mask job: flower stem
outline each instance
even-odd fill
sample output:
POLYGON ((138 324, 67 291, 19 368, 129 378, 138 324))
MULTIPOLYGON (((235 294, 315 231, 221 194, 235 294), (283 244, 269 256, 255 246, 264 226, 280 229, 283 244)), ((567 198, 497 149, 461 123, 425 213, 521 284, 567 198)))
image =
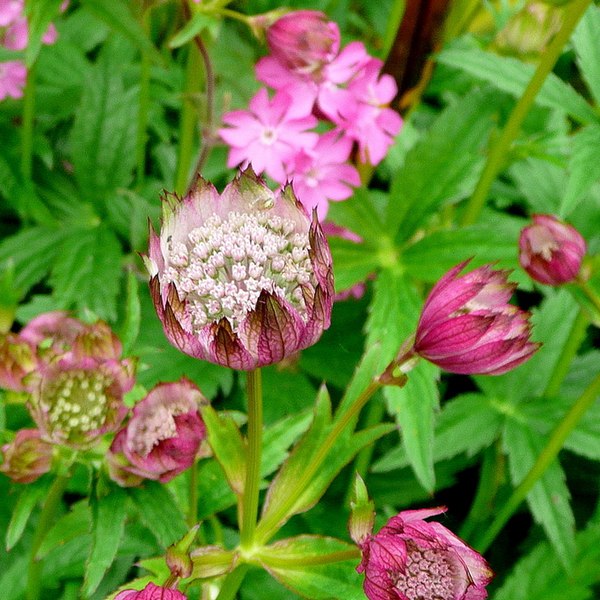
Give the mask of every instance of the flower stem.
POLYGON ((298 498, 310 483, 311 480, 325 460, 338 437, 359 413, 371 397, 382 385, 377 381, 372 381, 340 417, 337 417, 334 425, 316 453, 306 467, 302 475, 297 481, 286 497, 268 517, 260 521, 256 530, 256 537, 260 544, 266 543, 271 536, 275 533, 280 522, 288 516, 288 512, 294 505, 298 498))
POLYGON ((233 600, 250 566, 246 564, 241 564, 226 576, 220 590, 216 600, 233 600))
POLYGON ((361 555, 361 550, 358 547, 325 554, 300 557, 301 556, 276 556, 271 553, 261 554, 260 552, 256 554, 260 561, 268 566, 284 568, 295 568, 299 566, 307 566, 329 564, 355 559, 359 559, 361 555))
POLYGON ((517 136, 523 122, 543 84, 556 63, 577 24, 592 0, 574 0, 565 7, 563 25, 545 51, 532 78, 511 113, 499 138, 491 149, 485 166, 474 191, 465 209, 462 219, 462 225, 469 225, 476 222, 487 198, 491 185, 502 168, 512 143, 517 136))
POLYGON ((242 517, 240 537, 240 544, 243 549, 247 549, 253 546, 258 512, 258 504, 262 442, 262 381, 260 368, 247 372, 248 419, 248 447, 245 484, 242 500, 242 517))
POLYGON ((36 75, 36 64, 34 63, 28 70, 24 94, 21 135, 21 173, 24 179, 30 180, 32 176, 33 148, 34 118, 35 116, 35 95, 36 87, 35 83, 36 75))
POLYGON ((582 279, 578 279, 576 282, 579 287, 582 291, 598 312, 600 315, 600 299, 598 296, 588 283, 588 282, 582 279))
POLYGON ((474 542, 474 547, 480 552, 485 552, 521 503, 557 456, 568 436, 584 414, 594 403, 600 393, 600 374, 590 384, 552 432, 546 445, 539 455, 535 463, 498 513, 488 529, 474 542))
POLYGON ((47 495, 41 512, 31 547, 28 568, 26 595, 26 600, 36 600, 40 599, 41 589, 42 562, 35 558, 48 531, 54 523, 56 512, 62 498, 65 489, 70 478, 70 474, 57 476, 50 488, 47 495))
POLYGON ((581 308, 575 318, 569 337, 564 346, 544 391, 544 397, 551 398, 558 395, 560 387, 566 376, 569 370, 570 366, 585 335, 589 320, 584 310, 581 308))
POLYGON ((198 493, 198 463, 196 459, 189 470, 189 502, 187 519, 187 523, 190 528, 196 525, 197 519, 198 493))

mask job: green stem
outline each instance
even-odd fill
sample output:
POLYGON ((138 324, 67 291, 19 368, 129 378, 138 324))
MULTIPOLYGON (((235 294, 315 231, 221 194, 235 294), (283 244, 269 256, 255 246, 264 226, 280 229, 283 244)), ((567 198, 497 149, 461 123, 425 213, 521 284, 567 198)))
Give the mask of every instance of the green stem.
POLYGON ((583 279, 579 279, 575 282, 583 292, 588 299, 593 305, 600 315, 600 299, 598 296, 590 286, 587 281, 584 281, 583 279))
POLYGON ((33 148, 34 121, 35 113, 35 95, 36 87, 35 83, 36 75, 36 64, 34 63, 28 70, 24 94, 22 118, 21 139, 21 172, 24 179, 30 180, 32 176, 33 148))
POLYGON ((475 223, 484 205, 493 182, 503 166, 511 145, 518 134, 522 124, 544 82, 556 63, 577 24, 592 0, 575 0, 565 6, 564 20, 561 28, 545 51, 531 80, 515 106, 499 138, 491 149, 485 166, 474 191, 465 209, 462 220, 462 225, 469 225, 475 223))
POLYGON ((552 432, 546 445, 539 455, 535 463, 498 513, 487 531, 475 542, 474 547, 480 552, 485 552, 527 495, 543 475, 548 467, 556 458, 568 436, 584 414, 594 403, 600 393, 600 374, 590 384, 552 432))
POLYGON ((36 600, 40 599, 41 589, 42 562, 35 558, 43 541, 47 533, 53 524, 55 519, 57 510, 70 477, 68 474, 56 477, 49 490, 42 508, 30 551, 28 570, 26 594, 26 600, 36 600))
POLYGON ((328 564, 350 560, 359 559, 361 555, 359 547, 325 554, 301 557, 301 556, 288 557, 284 556, 275 556, 270 553, 265 554, 257 553, 256 557, 260 559, 261 564, 265 564, 268 566, 286 568, 296 568, 299 566, 308 566, 328 564))
POLYGON ((256 529, 256 540, 263 545, 275 533, 280 522, 288 516, 288 512, 294 505, 298 498, 310 483, 311 480, 326 459, 333 445, 349 423, 358 415, 364 406, 381 385, 378 381, 373 381, 367 387, 356 399, 347 410, 337 421, 300 477, 289 491, 286 497, 268 517, 260 521, 256 529))
POLYGON ((242 517, 240 537, 240 545, 242 549, 247 549, 253 546, 258 512, 258 499, 259 495, 263 421, 262 416, 262 381, 260 368, 247 372, 248 419, 248 447, 245 484, 242 500, 242 517))
POLYGON ((234 599, 245 576, 250 567, 246 564, 241 564, 226 576, 220 590, 216 600, 232 600, 234 599))
POLYGON ((564 346, 548 382, 545 389, 543 396, 548 398, 552 398, 557 396, 563 381, 568 373, 572 362, 576 355, 580 345, 585 335, 589 320, 584 310, 580 309, 573 323, 569 337, 564 346))
POLYGON ((498 443, 497 443, 485 450, 478 485, 475 497, 468 514, 459 532, 459 536, 469 542, 474 532, 491 512, 492 504, 498 489, 504 464, 504 458, 498 443))
POLYGON ((195 45, 188 45, 185 87, 182 102, 182 109, 180 119, 180 129, 175 186, 176 193, 182 194, 186 192, 192 163, 194 144, 198 134, 198 114, 194 98, 200 90, 201 78, 200 55, 195 45))
POLYGON ((189 502, 187 520, 188 527, 193 527, 197 522, 198 492, 198 463, 196 460, 189 469, 189 502))

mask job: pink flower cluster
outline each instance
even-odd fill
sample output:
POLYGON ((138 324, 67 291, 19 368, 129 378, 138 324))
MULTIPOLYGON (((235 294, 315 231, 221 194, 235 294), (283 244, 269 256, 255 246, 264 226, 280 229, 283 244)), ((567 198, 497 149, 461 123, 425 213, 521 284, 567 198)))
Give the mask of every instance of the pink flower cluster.
POLYGON ((220 136, 229 146, 228 167, 251 164, 257 173, 265 173, 279 184, 291 182, 296 196, 309 212, 316 207, 320 221, 326 216, 329 201, 346 200, 360 183, 359 173, 348 161, 356 145, 361 162, 376 165, 384 158, 402 124, 401 117, 388 106, 398 90, 392 76, 380 74, 383 62, 370 56, 361 42, 352 42, 340 51, 340 33, 337 25, 319 11, 296 11, 281 17, 267 29, 266 35, 271 54, 261 59, 256 66, 257 79, 276 91, 271 98, 266 88, 261 88, 249 103, 249 109, 232 111, 222 117, 227 127, 220 129, 220 136), (320 120, 331 126, 326 133, 320 134, 315 131, 320 120))
MULTIPOLYGON (((24 0, 0 0, 0 45, 9 50, 20 51, 27 47, 29 35, 27 20, 25 14, 24 0)), ((20 60, 11 60, 9 61, 0 61, 0 101, 7 97, 18 98, 22 97, 27 74, 26 65, 20 60)), ((54 25, 50 24, 42 38, 44 44, 53 44, 57 38, 57 32, 54 25)), ((62 9, 66 9, 66 3, 64 3, 62 9)))

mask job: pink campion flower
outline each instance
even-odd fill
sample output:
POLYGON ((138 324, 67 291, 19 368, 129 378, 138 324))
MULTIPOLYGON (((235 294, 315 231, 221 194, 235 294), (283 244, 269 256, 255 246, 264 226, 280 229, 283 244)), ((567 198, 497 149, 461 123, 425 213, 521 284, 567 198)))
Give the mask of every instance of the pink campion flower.
POLYGON ((336 118, 340 107, 346 100, 344 86, 354 77, 358 74, 370 58, 362 42, 352 42, 345 47, 335 58, 328 63, 323 64, 321 68, 310 72, 289 68, 274 56, 267 56, 260 59, 255 68, 257 79, 276 90, 283 90, 293 96, 298 110, 307 114, 311 112, 319 113, 330 119, 336 118))
POLYGON ((248 168, 219 195, 212 185, 199 178, 196 187, 185 197, 167 194, 163 203, 163 216, 160 237, 151 229, 149 255, 144 259, 150 275, 150 288, 155 307, 168 340, 183 352, 202 359, 233 368, 248 370, 275 363, 292 354, 315 343, 329 325, 333 296, 332 262, 328 244, 315 217, 312 222, 288 185, 278 197, 248 168))
POLYGON ((20 17, 12 23, 2 32, 0 32, 0 43, 7 49, 16 51, 26 49, 28 42, 28 25, 25 17, 20 17))
POLYGON ((558 286, 575 280, 580 272, 582 262, 587 250, 585 239, 581 235, 574 227, 560 221, 552 215, 536 214, 533 218, 533 224, 526 227, 521 231, 519 242, 519 260, 522 267, 535 281, 552 286, 558 286))
POLYGON ((84 325, 84 330, 76 336, 70 346, 65 345, 61 353, 57 345, 42 356, 37 369, 26 377, 24 381, 31 394, 28 407, 45 440, 52 443, 67 445, 76 448, 86 448, 91 446, 104 434, 118 429, 127 412, 122 396, 133 387, 135 365, 133 361, 120 359, 121 349, 120 342, 105 323, 99 322, 93 325, 84 325))
POLYGON ((339 105, 338 111, 339 117, 333 119, 347 136, 358 143, 361 161, 375 165, 382 161, 402 126, 402 120, 399 114, 388 106, 397 94, 397 87, 394 79, 389 75, 380 73, 383 64, 380 60, 372 58, 362 70, 360 75, 350 82, 346 91, 345 101, 339 105))
POLYGON ((22 429, 17 432, 14 440, 1 447, 2 459, 0 466, 0 471, 17 483, 31 483, 50 470, 53 450, 51 445, 41 439, 40 431, 36 429, 22 429))
POLYGON ((465 261, 452 269, 433 287, 425 303, 418 324, 412 351, 447 371, 462 374, 501 374, 517 366, 529 358, 541 345, 530 341, 531 326, 528 313, 508 303, 516 286, 507 282, 508 271, 495 270, 488 264, 458 277, 469 261, 465 261))
POLYGON ((119 593, 115 596, 114 600, 187 600, 187 596, 180 592, 174 589, 158 586, 153 583, 148 583, 144 589, 140 591, 136 590, 125 590, 119 593))
POLYGON ((6 61, 0 63, 0 101, 8 97, 16 98, 22 98, 27 76, 27 70, 24 63, 20 61, 6 61))
POLYGON ((316 208, 319 221, 323 220, 327 214, 329 201, 338 201, 347 199, 352 195, 354 187, 359 187, 361 182, 358 171, 351 165, 346 163, 351 151, 352 144, 350 140, 343 138, 334 130, 321 136, 313 149, 300 150, 288 164, 289 178, 296 196, 309 213, 316 208))
POLYGON ((483 557, 467 545, 444 526, 436 522, 427 522, 423 519, 446 512, 445 506, 436 508, 402 511, 399 515, 392 517, 376 535, 369 535, 361 545, 362 560, 356 571, 366 574, 363 588, 369 600, 483 600, 488 596, 485 588, 489 583, 493 574, 483 557))
POLYGON ((220 136, 230 147, 227 166, 232 167, 243 163, 251 165, 257 174, 265 172, 277 182, 285 184, 286 178, 285 163, 300 149, 313 147, 318 139, 318 133, 306 131, 316 126, 317 122, 316 118, 306 113, 299 112, 292 96, 284 92, 278 92, 270 101, 266 88, 261 88, 250 102, 248 111, 242 110, 232 111, 223 115, 223 122, 230 127, 219 129, 220 136))
POLYGON ((159 384, 143 399, 134 406, 133 415, 126 427, 119 431, 110 448, 109 470, 117 476, 114 480, 125 485, 131 485, 132 479, 127 475, 131 474, 142 478, 156 480, 165 483, 191 466, 198 456, 201 442, 206 438, 206 428, 199 413, 199 405, 208 402, 195 385, 183 378, 180 382, 159 384), (126 472, 125 478, 119 477, 121 470, 126 472))
POLYGON ((0 27, 5 27, 11 24, 24 14, 24 0, 0 0, 0 27))
POLYGON ((331 62, 338 53, 340 40, 340 32, 336 23, 328 20, 326 15, 320 11, 308 10, 301 10, 288 13, 277 20, 267 29, 266 37, 272 56, 289 70, 310 74, 321 70, 323 66, 331 62))

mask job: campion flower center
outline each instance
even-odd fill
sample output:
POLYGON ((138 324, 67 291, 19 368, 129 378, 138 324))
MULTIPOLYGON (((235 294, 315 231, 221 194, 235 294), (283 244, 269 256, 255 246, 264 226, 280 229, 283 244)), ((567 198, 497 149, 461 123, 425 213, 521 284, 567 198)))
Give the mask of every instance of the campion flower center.
POLYGON ((108 401, 105 391, 106 386, 110 384, 109 379, 100 372, 71 371, 59 375, 56 379, 49 383, 45 396, 53 400, 51 405, 43 406, 48 412, 49 423, 52 431, 58 430, 66 433, 68 437, 98 429, 104 425, 108 401))
POLYGON ((439 549, 431 548, 421 549, 416 544, 408 542, 405 572, 396 574, 396 580, 394 586, 409 600, 454 600, 455 596, 453 583, 458 573, 446 551, 439 549))
POLYGON ((197 334, 208 323, 217 322, 224 318, 229 321, 232 331, 237 332, 239 325, 249 312, 255 309, 261 292, 266 291, 287 301, 297 310, 304 322, 308 320, 305 298, 313 295, 317 284, 309 255, 309 234, 297 233, 294 221, 262 212, 246 213, 230 212, 226 219, 214 214, 200 227, 191 230, 184 241, 167 240, 165 254, 168 265, 162 276, 164 283, 174 283, 181 300, 186 299, 185 317, 187 329, 197 334))

